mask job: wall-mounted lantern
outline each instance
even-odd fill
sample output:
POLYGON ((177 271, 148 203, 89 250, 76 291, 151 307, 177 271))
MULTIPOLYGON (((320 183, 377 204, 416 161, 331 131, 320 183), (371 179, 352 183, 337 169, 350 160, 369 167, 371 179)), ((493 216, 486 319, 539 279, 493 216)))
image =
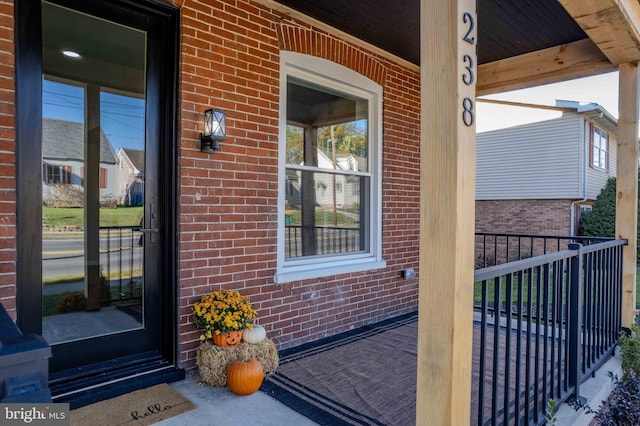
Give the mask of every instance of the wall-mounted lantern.
POLYGON ((215 109, 207 109, 205 113, 204 127, 201 136, 201 152, 213 153, 221 148, 221 142, 227 139, 226 134, 226 112, 215 109))

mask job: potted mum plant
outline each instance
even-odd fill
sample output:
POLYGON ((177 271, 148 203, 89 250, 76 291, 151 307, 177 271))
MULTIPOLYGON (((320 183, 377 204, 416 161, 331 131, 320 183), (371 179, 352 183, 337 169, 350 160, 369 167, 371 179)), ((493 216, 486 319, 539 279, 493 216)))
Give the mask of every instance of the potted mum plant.
POLYGON ((220 290, 202 296, 200 302, 194 303, 193 314, 196 327, 202 330, 200 341, 212 341, 216 346, 227 347, 236 346, 241 340, 244 329, 251 330, 253 326, 252 322, 258 315, 249 302, 247 297, 234 290, 220 290))

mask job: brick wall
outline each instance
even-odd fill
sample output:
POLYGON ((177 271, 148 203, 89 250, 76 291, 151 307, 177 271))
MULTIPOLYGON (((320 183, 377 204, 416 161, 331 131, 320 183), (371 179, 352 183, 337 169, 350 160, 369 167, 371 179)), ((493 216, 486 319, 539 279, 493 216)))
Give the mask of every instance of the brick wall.
POLYGON ((203 294, 221 288, 236 289, 247 295, 260 315, 259 321, 281 349, 299 344, 417 309, 417 281, 400 278, 400 269, 418 266, 419 170, 419 75, 372 53, 285 17, 251 1, 220 1, 185 1, 182 10, 180 93, 181 130, 179 168, 179 343, 180 363, 183 368, 194 368, 199 333, 191 322, 191 306, 203 294), (278 190, 279 54, 280 46, 333 60, 379 81, 384 86, 383 233, 383 256, 387 263, 387 269, 280 284, 273 283, 276 265, 277 197, 278 190), (210 155, 198 151, 203 111, 211 106, 227 110, 228 139, 220 152, 210 155))
POLYGON ((14 319, 16 315, 15 309, 16 281, 16 199, 15 135, 15 87, 14 78, 15 74, 14 59, 14 10, 13 1, 4 1, 0 2, 0 302, 14 319))
POLYGON ((571 231, 570 218, 571 200, 488 200, 476 201, 476 232, 548 235, 569 236, 571 231))
MULTIPOLYGON (((505 234, 559 236, 571 236, 571 224, 571 200, 476 200, 476 232, 483 232, 499 234, 505 234)), ((544 254, 567 248, 568 241, 562 241, 558 246, 558 240, 538 238, 521 238, 506 236, 475 236, 475 267, 479 268, 544 254)))

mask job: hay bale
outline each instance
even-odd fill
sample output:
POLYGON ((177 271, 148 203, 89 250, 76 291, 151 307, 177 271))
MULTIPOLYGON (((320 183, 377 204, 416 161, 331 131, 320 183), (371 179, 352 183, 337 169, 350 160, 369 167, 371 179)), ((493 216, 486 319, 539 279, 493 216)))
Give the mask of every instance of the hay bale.
POLYGON ((256 358, 261 364, 264 370, 266 376, 276 371, 279 361, 277 350, 275 344, 268 338, 257 344, 251 344, 243 342, 234 347, 219 347, 207 342, 202 344, 197 350, 197 364, 201 383, 205 383, 213 386, 226 386, 226 369, 233 361, 238 360, 247 361, 252 358, 256 358))

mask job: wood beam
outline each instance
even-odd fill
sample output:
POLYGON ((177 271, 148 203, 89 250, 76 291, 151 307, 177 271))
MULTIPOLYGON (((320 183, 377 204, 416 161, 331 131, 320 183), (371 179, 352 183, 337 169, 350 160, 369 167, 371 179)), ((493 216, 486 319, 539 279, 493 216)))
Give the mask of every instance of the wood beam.
POLYGON ((421 167, 419 278, 419 317, 416 425, 468 425, 470 417, 474 273, 473 269, 475 209, 475 101, 477 24, 475 0, 421 0, 421 63, 431 65, 421 68, 421 167))
POLYGON ((567 80, 616 71, 618 67, 611 63, 592 41, 587 39, 489 63, 478 66, 478 79, 476 93, 479 96, 558 82, 567 80))
POLYGON ((619 71, 619 116, 618 123, 616 187, 617 198, 616 209, 616 238, 628 239, 628 245, 623 248, 623 264, 622 268, 623 278, 622 313, 622 327, 630 327, 633 323, 636 310, 636 269, 637 231, 638 157, 639 152, 638 143, 638 122, 640 114, 639 101, 640 78, 638 64, 620 64, 619 71))
POLYGON ((640 61, 640 5, 637 0, 559 0, 562 5, 589 37, 612 63, 616 65, 640 61))

